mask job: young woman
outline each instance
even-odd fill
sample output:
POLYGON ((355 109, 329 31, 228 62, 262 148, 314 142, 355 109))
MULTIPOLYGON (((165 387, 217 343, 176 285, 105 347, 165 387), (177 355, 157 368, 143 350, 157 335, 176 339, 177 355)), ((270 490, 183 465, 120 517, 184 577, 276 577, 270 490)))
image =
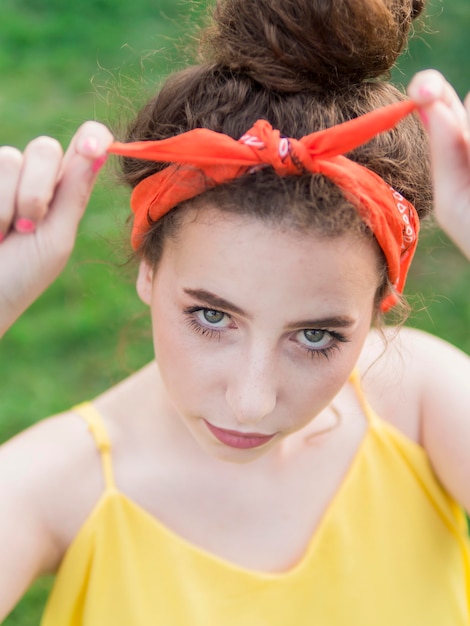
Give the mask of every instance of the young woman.
MULTIPOLYGON (((123 154, 123 175, 133 188, 133 245, 140 262, 136 291, 151 311, 156 360, 100 397, 41 423, 6 444, 0 452, 2 514, 0 518, 0 615, 5 615, 37 575, 57 570, 57 579, 43 619, 43 625, 214 624, 469 624, 470 555, 462 507, 470 508, 467 452, 470 360, 452 346, 415 330, 382 327, 381 313, 398 303, 417 239, 419 221, 431 208, 426 136, 411 106, 393 86, 375 79, 392 66, 423 3, 339 2, 328 6, 305 0, 227 0, 218 3, 213 25, 205 34, 206 62, 172 76, 132 123, 126 145, 114 143, 99 124, 84 127, 64 160, 48 139, 29 146, 6 208, 5 229, 13 224, 0 248, 6 254, 41 242, 48 270, 30 269, 45 284, 60 268, 52 248, 63 227, 68 251, 95 174, 106 151, 123 154), (49 158, 38 157, 46 145, 49 158)), ((431 133, 436 172, 436 212, 451 234, 468 250, 468 138, 468 117, 440 75, 424 72, 409 88, 431 133)), ((35 295, 26 279, 9 308, 16 313, 35 295)))

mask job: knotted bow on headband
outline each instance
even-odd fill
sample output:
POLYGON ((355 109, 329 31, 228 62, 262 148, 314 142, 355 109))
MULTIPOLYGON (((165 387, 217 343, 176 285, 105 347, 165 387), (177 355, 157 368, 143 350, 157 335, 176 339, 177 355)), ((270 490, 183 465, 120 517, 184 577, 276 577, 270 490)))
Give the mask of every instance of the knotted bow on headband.
MULTIPOLYGON (((174 163, 161 171, 147 177, 136 186, 132 194, 131 207, 135 215, 131 241, 133 248, 137 249, 152 223, 183 201, 196 197, 212 187, 228 182, 261 168, 270 166, 281 176, 301 175, 307 172, 323 174, 336 184, 374 234, 386 258, 389 279, 398 293, 402 292, 408 271, 417 243, 419 228, 419 218, 413 205, 374 172, 347 158, 344 154, 365 143, 378 134, 392 128, 404 117, 417 108, 412 101, 404 101, 381 108, 333 127, 313 133, 298 140, 284 137, 266 121, 258 120, 250 131, 237 141, 226 135, 205 129, 196 129, 165 140, 127 143, 114 142, 108 152, 138 159, 174 163)), ((382 310, 386 311, 398 301, 393 295, 382 301, 382 310)))

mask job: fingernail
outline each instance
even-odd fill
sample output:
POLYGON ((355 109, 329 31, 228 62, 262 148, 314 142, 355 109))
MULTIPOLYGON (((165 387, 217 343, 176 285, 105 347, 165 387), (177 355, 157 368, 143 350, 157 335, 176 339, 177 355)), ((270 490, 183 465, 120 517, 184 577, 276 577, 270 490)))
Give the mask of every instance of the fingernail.
POLYGON ((420 95, 424 97, 429 97, 433 95, 432 91, 430 90, 428 86, 422 85, 421 85, 418 90, 420 95))
POLYGON ((2 243, 5 238, 5 236, 1 231, 0 233, 0 244, 2 243))
POLYGON ((36 226, 34 222, 32 220, 25 218, 18 218, 15 223, 15 228, 18 232, 23 233, 25 234, 34 232, 36 230, 36 226))
POLYGON ((107 155, 103 155, 95 160, 92 165, 92 169, 93 173, 96 173, 102 168, 105 163, 107 159, 107 155))
POLYGON ((418 90, 420 96, 426 99, 434 99, 440 97, 440 90, 437 85, 430 85, 429 83, 426 85, 421 85, 418 90))
POLYGON ((83 149, 88 152, 93 153, 97 151, 98 149, 98 142, 96 138, 94 137, 86 137, 82 142, 82 149, 83 149))

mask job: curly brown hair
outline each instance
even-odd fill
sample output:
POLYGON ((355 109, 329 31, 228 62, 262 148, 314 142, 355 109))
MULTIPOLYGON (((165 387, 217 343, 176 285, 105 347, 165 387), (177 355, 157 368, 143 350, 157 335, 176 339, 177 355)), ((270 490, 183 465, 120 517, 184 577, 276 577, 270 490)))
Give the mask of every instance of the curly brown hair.
MULTIPOLYGON (((196 128, 208 128, 238 139, 259 119, 266 119, 284 135, 297 138, 359 116, 376 108, 402 100, 405 96, 387 80, 389 71, 406 44, 412 22, 423 10, 425 0, 247 0, 217 0, 213 8, 211 22, 200 34, 200 62, 170 76, 156 95, 144 106, 127 130, 127 141, 163 139, 196 128)), ((282 178, 267 168, 261 171, 207 191, 202 196, 184 204, 200 207, 208 203, 221 209, 301 229, 311 228, 324 236, 338 236, 350 231, 373 238, 355 210, 331 181, 318 174, 282 178)), ((371 169, 414 204, 421 218, 431 210, 431 195, 429 157, 425 133, 417 117, 409 116, 390 132, 383 133, 347 156, 371 169)), ((151 226, 138 253, 152 264, 158 263, 166 237, 174 235, 181 221, 181 205, 151 226)), ((123 180, 132 187, 151 174, 164 168, 166 164, 124 158, 122 162, 123 180)))

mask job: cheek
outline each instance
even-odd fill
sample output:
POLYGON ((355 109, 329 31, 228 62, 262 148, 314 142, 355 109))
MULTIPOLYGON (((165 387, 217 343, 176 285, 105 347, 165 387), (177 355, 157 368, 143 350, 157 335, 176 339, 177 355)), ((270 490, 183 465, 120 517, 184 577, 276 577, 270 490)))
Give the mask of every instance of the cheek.
POLYGON ((171 319, 167 320, 160 316, 153 324, 154 343, 155 355, 163 381, 169 394, 178 405, 186 404, 192 401, 197 397, 205 397, 219 386, 223 378, 223 366, 221 360, 214 355, 214 349, 210 350, 209 346, 201 346, 201 337, 193 336, 184 321, 175 324, 171 319))
POLYGON ((284 378, 283 390, 286 405, 292 407, 296 406, 299 412, 308 420, 305 416, 313 417, 327 407, 344 386, 355 367, 363 346, 363 341, 367 334, 367 330, 348 343, 344 344, 327 359, 322 357, 317 357, 311 362, 284 372, 291 376, 284 378))
POLYGON ((327 407, 345 384, 353 368, 353 364, 342 363, 337 365, 319 363, 310 370, 310 376, 303 373, 297 372, 297 378, 290 384, 284 384, 284 392, 285 404, 287 409, 296 407, 297 411, 293 410, 293 415, 298 414, 303 416, 303 421, 307 421, 327 407))

